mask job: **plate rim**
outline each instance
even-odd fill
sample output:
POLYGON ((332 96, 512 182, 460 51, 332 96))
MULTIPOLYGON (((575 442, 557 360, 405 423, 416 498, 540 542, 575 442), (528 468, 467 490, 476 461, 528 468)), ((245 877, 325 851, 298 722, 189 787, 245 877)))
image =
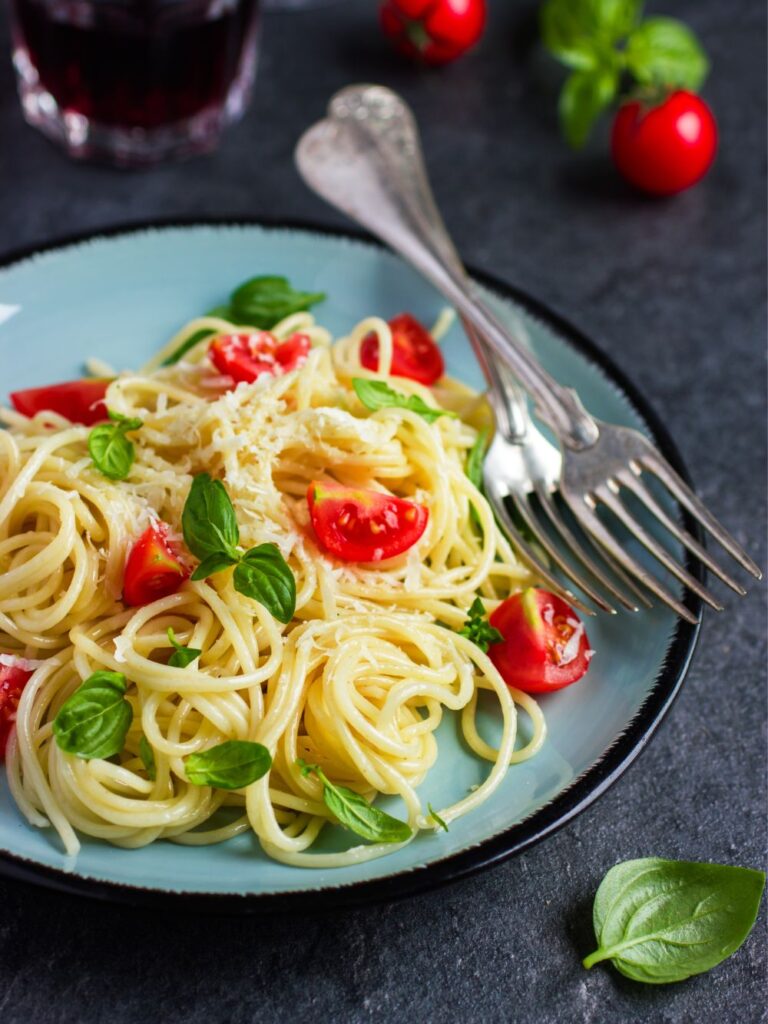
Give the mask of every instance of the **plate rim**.
MULTIPOLYGON (((263 913, 308 912, 381 903, 407 898, 464 879, 506 860, 554 834, 589 807, 621 777, 643 751, 676 700, 689 668, 701 630, 704 602, 686 587, 682 601, 699 619, 694 625, 678 618, 660 672, 642 705, 619 736, 587 770, 552 800, 525 819, 460 852, 385 876, 330 886, 275 893, 229 893, 178 891, 94 879, 51 867, 0 849, 0 875, 14 880, 34 884, 76 895, 141 907, 169 908, 212 913, 263 913)), ((518 304, 557 333, 561 339, 601 370, 608 380, 621 391, 644 422, 661 453, 689 484, 691 479, 678 448, 653 407, 629 377, 588 336, 545 302, 488 272, 469 266, 469 274, 484 286, 518 304)), ((210 227, 252 227, 299 232, 356 241, 383 251, 389 251, 368 233, 296 218, 193 216, 145 219, 59 236, 53 240, 16 248, 0 256, 0 271, 40 255, 99 240, 156 231, 210 227)), ((687 551, 684 566, 699 583, 705 580, 705 568, 687 551)), ((702 544, 702 528, 685 509, 680 509, 684 527, 702 544)))

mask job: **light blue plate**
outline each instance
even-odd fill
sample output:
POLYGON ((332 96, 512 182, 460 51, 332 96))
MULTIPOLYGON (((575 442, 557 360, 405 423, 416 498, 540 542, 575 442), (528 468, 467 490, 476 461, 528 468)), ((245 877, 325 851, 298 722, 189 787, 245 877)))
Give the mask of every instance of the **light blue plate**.
MULTIPOLYGON (((601 616, 588 622, 589 641, 597 653, 583 682, 543 700, 550 735, 544 748, 533 760, 512 768, 500 790, 476 812, 452 824, 449 834, 424 835, 391 856, 355 867, 317 871, 284 866, 266 858, 251 835, 209 848, 180 847, 163 841, 138 851, 125 851, 88 838, 75 862, 65 857, 54 833, 29 827, 15 809, 3 776, 0 780, 0 868, 15 876, 97 896, 142 902, 184 898, 228 909, 273 909, 277 906, 335 904, 403 895, 467 873, 511 854, 553 831, 598 796, 640 751, 680 686, 698 633, 664 608, 633 615, 601 616)), ((119 369, 139 366, 188 319, 223 301, 235 284, 256 273, 286 274, 298 287, 327 292, 328 300, 316 310, 319 320, 337 335, 368 314, 391 316, 406 309, 429 323, 444 304, 438 295, 399 260, 375 246, 345 236, 250 225, 198 225, 131 230, 50 249, 12 263, 0 270, 0 347, 4 392, 79 376, 84 358, 97 355, 119 369)), ((589 410, 603 418, 646 430, 679 469, 679 456, 646 404, 591 345, 543 308, 497 284, 504 316, 522 316, 538 358, 558 380, 576 387, 589 410)), ((456 800, 482 778, 487 768, 463 747, 455 721, 447 717, 439 731, 440 759, 421 790, 436 808, 456 800)), ((457 324, 443 343, 450 373, 479 388, 483 383, 468 344, 457 324)), ((495 723, 489 711, 486 727, 491 736, 495 723)))

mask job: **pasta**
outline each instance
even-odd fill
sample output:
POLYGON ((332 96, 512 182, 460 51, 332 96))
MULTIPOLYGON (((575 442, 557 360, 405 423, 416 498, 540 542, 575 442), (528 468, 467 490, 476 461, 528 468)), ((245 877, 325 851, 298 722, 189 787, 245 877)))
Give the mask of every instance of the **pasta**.
POLYGON ((352 843, 344 853, 312 853, 311 846, 332 818, 319 777, 301 772, 300 760, 320 766, 327 777, 372 801, 379 793, 400 797, 413 836, 470 812, 492 794, 512 764, 534 755, 546 737, 543 715, 532 697, 506 686, 486 654, 459 631, 477 594, 489 610, 529 582, 485 500, 464 473, 485 409, 477 395, 445 377, 434 390, 402 377, 389 378, 393 341, 386 321, 368 317, 337 342, 306 311, 287 317, 272 330, 278 340, 303 332, 312 346, 301 368, 232 387, 206 358, 210 332, 235 332, 238 327, 216 316, 190 322, 142 372, 117 375, 106 390, 109 412, 140 419, 134 463, 126 480, 109 480, 94 466, 88 451, 88 429, 48 412, 29 418, 3 410, 9 429, 0 431, 0 651, 29 660, 34 671, 23 691, 7 756, 8 779, 18 807, 32 825, 55 828, 68 854, 78 852, 78 832, 132 849, 162 838, 189 845, 220 842, 251 828, 267 855, 292 865, 329 867, 359 862, 391 852, 399 843, 352 843), (139 533, 160 518, 181 547, 183 506, 193 480, 200 472, 222 481, 236 511, 243 546, 275 544, 296 580, 295 613, 287 625, 234 586, 232 570, 221 571, 136 608, 121 602, 125 561, 139 533), (306 490, 313 479, 382 491, 425 505, 430 515, 425 533, 406 553, 381 562, 361 564, 337 561, 320 548, 309 524, 306 490), (59 710, 85 680, 99 670, 124 674, 133 718, 117 757, 84 759, 60 749, 52 727, 59 710), (417 788, 440 757, 435 732, 446 710, 456 714, 467 746, 491 765, 484 783, 435 814, 423 808, 417 788), (247 787, 231 790, 189 782, 184 759, 228 740, 258 741, 271 753, 271 770, 247 787), (351 386, 351 379, 389 380, 398 392, 459 413, 430 421, 408 407, 366 409, 351 386), (502 728, 498 749, 481 737, 477 725, 477 697, 485 690, 494 695, 502 728), (372 331, 379 337, 378 373, 360 366, 360 341, 372 331), (179 643, 202 652, 190 667, 171 666, 170 628, 179 643), (522 746, 517 725, 520 709, 531 719, 530 739, 522 746), (164 359, 206 331, 174 366, 164 359), (142 759, 141 742, 152 748, 153 770, 142 759))

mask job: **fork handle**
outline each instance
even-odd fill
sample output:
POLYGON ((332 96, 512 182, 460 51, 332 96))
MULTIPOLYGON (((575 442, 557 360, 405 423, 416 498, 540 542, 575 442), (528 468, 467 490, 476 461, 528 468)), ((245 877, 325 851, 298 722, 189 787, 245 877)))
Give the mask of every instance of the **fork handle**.
POLYGON ((392 173, 376 159, 375 144, 364 134, 337 120, 324 120, 311 127, 300 139, 296 153, 297 165, 307 184, 328 201, 357 221, 399 253, 432 283, 478 331, 510 367, 531 396, 539 417, 552 428, 562 444, 577 451, 589 447, 598 439, 598 429, 573 390, 560 386, 537 362, 527 348, 506 329, 482 300, 474 287, 434 248, 429 223, 416 225, 400 187, 400 176, 392 173))

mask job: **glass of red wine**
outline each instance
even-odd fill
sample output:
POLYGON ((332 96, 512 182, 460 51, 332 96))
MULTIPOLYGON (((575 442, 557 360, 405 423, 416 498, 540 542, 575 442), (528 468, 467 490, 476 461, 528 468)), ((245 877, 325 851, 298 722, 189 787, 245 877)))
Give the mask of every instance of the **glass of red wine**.
POLYGON ((72 157, 101 160, 124 166, 137 166, 214 149, 225 126, 240 117, 248 105, 256 67, 259 0, 11 0, 14 61, 25 119, 65 148, 72 157))

